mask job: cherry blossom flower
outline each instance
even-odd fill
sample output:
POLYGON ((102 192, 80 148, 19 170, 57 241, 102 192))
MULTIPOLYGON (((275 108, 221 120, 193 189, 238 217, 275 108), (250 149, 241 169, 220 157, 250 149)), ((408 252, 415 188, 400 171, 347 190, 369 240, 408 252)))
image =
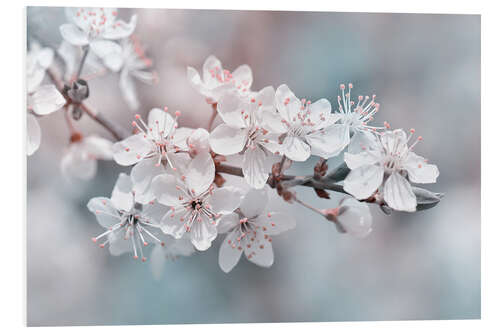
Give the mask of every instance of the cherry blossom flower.
POLYGON ((66 16, 71 23, 67 23, 60 26, 60 32, 63 38, 70 43, 77 46, 82 46, 89 45, 91 50, 99 57, 105 60, 108 55, 115 53, 120 53, 121 49, 120 45, 113 41, 128 37, 132 34, 136 26, 136 15, 132 16, 129 23, 117 19, 117 8, 77 8, 71 7, 66 9, 66 16))
POLYGON ((32 93, 39 87, 43 80, 45 76, 46 69, 49 68, 53 61, 54 55, 54 51, 50 48, 42 48, 38 42, 33 40, 30 44, 30 49, 26 56, 26 72, 27 78, 26 82, 27 86, 27 92, 32 93))
POLYGON ((83 180, 90 180, 95 176, 97 169, 97 160, 109 160, 113 159, 112 148, 113 143, 106 139, 96 136, 90 136, 82 137, 80 133, 76 133, 71 136, 71 142, 61 161, 61 170, 64 176, 69 179, 76 178, 83 180))
POLYGON ((343 233, 347 233, 357 238, 363 238, 369 235, 372 230, 372 217, 367 204, 359 201, 351 197, 345 197, 339 202, 339 206, 333 209, 322 210, 326 218, 332 221, 336 224, 338 230, 343 233))
POLYGON ((145 55, 145 51, 136 37, 132 35, 130 38, 121 40, 121 52, 108 55, 104 60, 105 65, 111 70, 115 72, 120 71, 120 75, 119 86, 123 97, 132 110, 137 110, 140 105, 137 95, 134 79, 139 80, 147 84, 152 84, 158 80, 157 74, 148 70, 152 65, 152 60, 145 55))
POLYGON ((274 154, 278 149, 278 134, 271 132, 263 118, 263 112, 274 112, 274 88, 267 87, 258 92, 243 97, 233 93, 227 93, 220 100, 217 106, 218 112, 224 123, 215 128, 210 135, 210 146, 215 153, 222 155, 243 154, 243 164, 242 168, 244 177, 248 184, 255 188, 262 188, 266 184, 272 164, 276 162, 274 154))
POLYGON ((331 106, 329 101, 325 99, 321 99, 313 103, 304 99, 300 100, 294 95, 287 85, 283 84, 276 91, 276 106, 279 112, 266 112, 264 116, 264 122, 270 126, 274 132, 281 134, 280 139, 280 152, 292 161, 304 161, 308 159, 311 154, 325 158, 329 158, 335 156, 341 152, 348 143, 348 134, 340 124, 335 124, 340 117, 338 114, 331 113, 331 106))
POLYGON ((250 93, 250 88, 253 80, 251 68, 247 65, 241 65, 233 73, 223 68, 221 62, 215 56, 211 55, 206 60, 204 63, 202 73, 203 78, 201 78, 199 73, 194 68, 190 67, 187 68, 187 76, 189 81, 194 88, 207 99, 208 104, 217 103, 224 93, 228 91, 233 91, 245 95, 250 93))
POLYGON ((273 264, 274 258, 272 246, 272 236, 280 234, 295 227, 295 220, 291 217, 282 213, 274 212, 267 212, 265 209, 269 200, 265 189, 251 189, 244 197, 239 207, 235 212, 223 216, 218 227, 219 233, 227 233, 219 251, 219 265, 222 270, 227 273, 232 270, 239 260, 243 251, 248 260, 259 266, 269 267, 273 264))
POLYGON ((65 105, 66 100, 54 85, 43 85, 37 87, 34 92, 28 95, 27 99, 28 105, 28 110, 32 111, 34 114, 27 113, 27 154, 32 155, 39 148, 41 141, 41 130, 35 115, 41 116, 45 116, 58 110, 65 105))
POLYGON ((379 139, 369 146, 364 147, 363 151, 357 154, 345 153, 345 162, 351 170, 344 182, 344 189, 358 199, 366 199, 371 196, 378 190, 384 201, 392 208, 396 210, 412 212, 416 210, 416 197, 409 182, 418 183, 434 183, 439 175, 439 171, 436 165, 428 164, 427 160, 413 152, 413 148, 423 138, 419 137, 408 147, 408 143, 415 132, 412 128, 409 138, 401 128, 393 131, 387 131, 379 135, 379 139))
POLYGON ((376 140, 374 132, 382 127, 369 126, 368 123, 373 120, 373 116, 377 113, 380 107, 380 104, 375 102, 376 95, 372 95, 372 97, 359 95, 357 99, 357 103, 351 100, 351 90, 354 86, 349 82, 347 92, 344 84, 340 85, 342 96, 337 96, 338 104, 338 114, 340 115, 339 124, 342 124, 344 132, 350 135, 345 134, 344 137, 347 138, 348 147, 348 151, 352 153, 360 152, 360 147, 366 144, 367 141, 372 141, 376 140))
POLYGON ((164 233, 171 235, 177 239, 181 238, 186 234, 197 250, 202 251, 207 250, 217 235, 217 226, 220 216, 233 212, 241 202, 241 194, 235 188, 227 187, 214 189, 213 182, 215 174, 215 169, 212 158, 205 155, 197 155, 188 165, 185 172, 180 178, 170 174, 159 175, 154 178, 152 186, 155 197, 158 202, 171 208, 170 212, 165 215, 161 221, 162 229, 164 233))
POLYGON ((132 251, 134 260, 141 257, 142 261, 146 261, 143 248, 147 246, 151 242, 161 245, 165 244, 161 239, 159 220, 166 210, 163 206, 156 203, 150 203, 139 208, 135 200, 132 188, 132 183, 131 179, 128 175, 121 173, 116 183, 112 193, 111 198, 99 197, 93 198, 88 202, 87 206, 90 211, 95 214, 98 223, 107 230, 91 240, 96 243, 102 239, 105 240, 98 245, 103 248, 109 243, 109 250, 112 255, 118 256, 132 251))
POLYGON ((155 176, 163 173, 169 168, 175 171, 179 166, 184 165, 189 158, 188 154, 183 154, 179 147, 186 140, 185 133, 181 135, 177 135, 177 120, 180 114, 177 110, 175 114, 175 119, 170 116, 167 107, 163 110, 155 108, 149 112, 148 119, 148 125, 143 121, 140 115, 136 115, 136 120, 131 123, 139 132, 113 145, 113 158, 118 164, 127 166, 136 164, 132 169, 131 176, 136 194, 136 201, 143 203, 148 203, 152 198, 152 193, 150 190, 151 181, 155 176))
POLYGON ((191 242, 189 238, 184 237, 180 239, 175 239, 174 237, 167 235, 163 236, 166 238, 164 246, 158 245, 155 246, 151 254, 151 269, 153 276, 156 280, 160 280, 163 273, 164 267, 167 261, 169 260, 173 261, 180 257, 184 256, 188 256, 192 255, 195 251, 195 249, 191 242))

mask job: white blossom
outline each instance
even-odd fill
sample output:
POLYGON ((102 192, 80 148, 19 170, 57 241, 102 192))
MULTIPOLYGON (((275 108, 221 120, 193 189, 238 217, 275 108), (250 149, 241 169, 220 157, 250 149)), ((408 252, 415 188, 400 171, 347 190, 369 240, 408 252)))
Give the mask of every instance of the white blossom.
POLYGON ((38 88, 44 79, 47 68, 49 68, 53 61, 54 56, 54 52, 51 48, 45 47, 43 49, 37 41, 33 40, 30 44, 30 49, 27 53, 26 58, 26 76, 27 92, 32 93, 38 88))
POLYGON ((208 103, 217 103, 220 98, 228 91, 232 91, 244 95, 250 93, 250 88, 252 84, 253 80, 251 68, 247 65, 241 65, 232 73, 228 70, 223 68, 221 62, 215 56, 211 55, 206 60, 203 65, 202 74, 202 78, 197 70, 191 67, 187 67, 187 77, 192 86, 201 94, 205 97, 208 103))
POLYGON ((239 207, 235 212, 223 216, 218 227, 219 233, 227 233, 219 251, 219 266, 226 273, 232 270, 239 260, 243 251, 248 260, 260 266, 269 267, 273 264, 274 258, 272 246, 272 236, 280 234, 295 227, 295 220, 291 217, 282 213, 266 211, 266 207, 269 200, 265 189, 251 189, 244 197, 239 207))
POLYGON ((365 199, 371 196, 378 190, 384 201, 393 209, 403 211, 415 212, 417 203, 409 181, 416 183, 434 183, 439 175, 439 171, 436 165, 428 164, 427 160, 413 152, 413 148, 422 138, 418 137, 412 145, 407 146, 415 130, 411 130, 410 138, 401 128, 393 131, 387 131, 379 135, 379 139, 374 142, 369 146, 363 147, 363 151, 357 154, 345 153, 345 162, 351 170, 344 182, 344 189, 358 199, 365 199))
POLYGON ((274 154, 278 149, 278 134, 271 132, 263 120, 263 112, 274 112, 274 88, 266 87, 259 92, 244 96, 232 93, 226 93, 220 100, 217 106, 217 110, 224 123, 215 128, 210 135, 210 146, 215 153, 223 155, 230 155, 238 153, 243 153, 243 164, 242 168, 244 177, 248 184, 255 188, 261 188, 266 184, 272 164, 276 162, 274 154))
POLYGON ((136 26, 136 15, 132 16, 129 23, 116 19, 118 13, 116 8, 80 8, 70 7, 66 9, 66 15, 69 22, 60 26, 60 32, 63 38, 70 43, 77 46, 84 46, 89 45, 91 50, 99 57, 106 61, 106 57, 112 54, 121 52, 121 46, 114 41, 131 36, 136 26))
POLYGON ((141 208, 137 207, 132 188, 132 181, 128 175, 121 173, 116 183, 112 193, 111 198, 97 197, 90 200, 87 205, 88 209, 95 214, 98 222, 106 231, 91 240, 96 243, 102 239, 105 240, 98 245, 103 249, 108 243, 110 253, 117 256, 126 253, 132 252, 134 260, 141 257, 142 261, 146 261, 143 247, 147 247, 151 241, 162 246, 166 244, 160 239, 161 235, 159 231, 159 220, 166 210, 162 205, 152 203, 145 205, 141 208))
POLYGON ((71 142, 61 161, 61 170, 64 176, 69 179, 77 178, 83 180, 89 180, 93 178, 97 171, 97 160, 111 160, 113 156, 112 151, 112 142, 106 139, 96 136, 89 136, 83 137, 79 134, 74 134, 71 139, 71 142))
POLYGON ((176 177, 170 174, 163 174, 155 177, 152 184, 153 192, 157 201, 171 209, 163 218, 161 222, 163 232, 173 236, 178 240, 186 234, 197 250, 203 251, 209 248, 217 235, 217 225, 221 215, 233 212, 238 206, 241 200, 241 195, 237 190, 231 187, 226 187, 214 189, 213 182, 215 174, 215 169, 212 158, 206 155, 197 155, 189 164, 181 177, 176 177))
POLYGON ((276 91, 276 97, 275 101, 278 112, 265 112, 264 121, 274 132, 281 134, 280 139, 280 152, 292 161, 304 161, 308 159, 311 154, 325 158, 329 158, 335 156, 341 152, 348 143, 348 135, 341 125, 335 123, 341 116, 331 112, 331 106, 329 101, 323 98, 313 103, 304 99, 300 100, 294 95, 287 85, 283 84, 276 91))

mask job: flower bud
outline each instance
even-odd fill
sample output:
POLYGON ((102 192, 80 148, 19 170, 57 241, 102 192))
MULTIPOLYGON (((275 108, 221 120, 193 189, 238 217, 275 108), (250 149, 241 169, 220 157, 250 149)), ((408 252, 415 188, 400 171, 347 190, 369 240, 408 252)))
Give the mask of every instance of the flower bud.
POLYGON ((353 198, 341 199, 340 205, 336 208, 323 210, 324 215, 326 219, 335 223, 337 230, 341 233, 347 233, 354 237, 363 238, 367 236, 372 231, 372 218, 368 207, 365 202, 360 202, 353 198))
POLYGON ((66 94, 70 97, 74 104, 75 103, 80 103, 89 97, 89 89, 88 85, 86 81, 82 79, 78 79, 78 80, 73 82, 70 86, 65 86, 65 88, 66 94))

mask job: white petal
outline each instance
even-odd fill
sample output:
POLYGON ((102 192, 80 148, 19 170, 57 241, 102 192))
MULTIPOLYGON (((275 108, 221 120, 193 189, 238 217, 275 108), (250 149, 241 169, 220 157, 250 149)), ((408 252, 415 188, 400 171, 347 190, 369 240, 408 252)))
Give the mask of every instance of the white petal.
POLYGON ((81 46, 89 44, 89 41, 87 35, 75 25, 73 24, 64 24, 60 26, 60 32, 63 38, 72 45, 81 46))
POLYGON ((217 226, 218 232, 219 233, 226 233, 228 232, 239 224, 239 222, 240 218, 239 218, 238 214, 237 214, 233 212, 222 216, 219 221, 217 226))
POLYGON ((384 132, 380 137, 381 143, 387 152, 392 153, 401 152, 408 149, 407 146, 407 137, 405 132, 400 129, 396 129, 398 130, 384 132))
POLYGON ((176 189, 177 181, 173 175, 163 174, 155 177, 152 182, 152 189, 156 199, 160 203, 167 206, 176 206, 180 205, 179 196, 182 192, 176 189))
POLYGON ((132 168, 130 175, 133 184, 133 188, 136 193, 143 194, 147 192, 150 187, 152 179, 156 176, 164 173, 165 169, 162 164, 158 165, 157 160, 152 158, 143 159, 132 168))
POLYGON ((326 120, 321 119, 329 119, 331 115, 331 104, 327 99, 323 98, 313 103, 309 106, 310 118, 313 123, 315 123, 317 128, 323 128, 327 126, 326 120))
POLYGON ((98 57, 103 59, 108 56, 114 54, 121 54, 122 52, 122 47, 118 44, 117 43, 112 41, 99 39, 100 40, 95 40, 90 42, 90 47, 91 49, 98 57))
POLYGON ((115 232, 111 233, 108 235, 108 239, 110 243, 109 248, 110 254, 114 256, 119 256, 126 253, 134 251, 133 250, 132 241, 129 239, 125 239, 124 236, 124 231, 119 230, 121 231, 115 233, 115 232))
POLYGON ((295 118, 296 118, 299 112, 302 105, 299 99, 292 92, 287 85, 283 84, 277 88, 276 93, 276 106, 282 118, 290 122, 295 118))
POLYGON ((52 64, 54 56, 54 52, 52 49, 48 48, 43 48, 37 55, 37 60, 39 65, 43 68, 47 69, 52 64))
POLYGON ((184 256, 189 256, 195 252, 195 250, 191 242, 187 237, 184 237, 180 239, 171 240, 166 244, 165 251, 164 251, 166 255, 171 257, 184 256))
POLYGON ((290 159, 294 161, 299 161, 299 162, 307 160, 311 154, 311 147, 305 142, 301 138, 291 136, 287 136, 284 140, 280 150, 290 159))
POLYGON ((435 183, 437 178, 439 175, 439 171, 436 165, 430 164, 427 163, 424 158, 412 152, 410 152, 404 163, 404 167, 408 172, 409 178, 411 182, 418 183, 435 183))
POLYGON ((345 153, 344 154, 344 159, 348 167, 352 170, 353 170, 365 165, 369 165, 374 164, 380 160, 381 159, 372 152, 360 152, 362 153, 352 154, 347 152, 345 153))
POLYGON ((173 129, 175 124, 174 120, 170 114, 164 110, 157 108, 153 108, 148 115, 148 128, 152 129, 153 137, 158 138, 163 137, 167 137, 171 133, 173 129))
POLYGON ((111 200, 116 208, 126 211, 130 211, 134 205, 134 198, 132 192, 132 182, 129 175, 121 172, 112 191, 111 200))
POLYGON ((211 245, 213 240, 217 237, 217 229, 215 225, 210 222, 203 216, 202 222, 195 221, 191 229, 190 234, 191 241, 195 248, 200 251, 204 251, 208 249, 211 245))
POLYGON ((348 198, 342 202, 342 206, 344 207, 343 212, 337 217, 340 223, 347 233, 355 237, 359 238, 363 238, 367 236, 372 230, 372 218, 367 204, 363 202, 360 202, 353 198, 348 198))
POLYGON ((170 235, 179 240, 186 232, 185 221, 180 220, 185 216, 187 211, 184 207, 177 207, 173 213, 169 212, 162 218, 161 223, 161 230, 165 233, 170 235))
POLYGON ((272 212, 260 215, 257 219, 258 225, 262 227, 264 234, 271 235, 276 235, 295 228, 296 224, 295 219, 288 215, 282 213, 276 212, 272 212))
POLYGON ((205 61, 203 65, 203 79, 204 83, 212 87, 216 86, 220 84, 215 77, 213 77, 210 71, 215 71, 215 75, 216 74, 222 75, 222 71, 223 71, 221 63, 215 56, 211 55, 205 60, 205 61))
POLYGON ((369 131, 363 130, 356 130, 350 141, 348 148, 348 152, 352 154, 359 153, 368 150, 377 150, 375 151, 381 150, 377 138, 374 134, 369 131))
POLYGON ((243 215, 248 218, 254 218, 258 216, 263 212, 266 207, 269 200, 266 189, 250 189, 244 196, 240 205, 240 209, 243 215))
POLYGON ((95 175, 97 171, 97 162, 94 156, 88 153, 83 143, 74 143, 70 145, 69 149, 63 156, 61 163, 61 170, 64 176, 69 179, 76 178, 83 180, 88 180, 92 179, 95 175))
POLYGON ((27 117, 27 155, 31 155, 38 150, 39 147, 41 142, 41 130, 37 120, 35 116, 28 114, 27 117))
POLYGON ((186 185, 190 192, 195 195, 199 195, 207 190, 213 182, 215 175, 215 166, 212 158, 210 154, 202 154, 198 155, 189 163, 188 168, 185 174, 186 180, 186 185))
POLYGON ((384 187, 384 199, 387 204, 392 208, 396 210, 412 212, 416 210, 416 197, 412 190, 410 183, 397 172, 394 172, 386 181, 384 187))
POLYGON ((248 184, 254 188, 259 189, 263 188, 267 182, 269 175, 271 167, 267 161, 273 157, 271 153, 267 152, 261 147, 258 146, 253 149, 247 149, 244 154, 243 161, 242 169, 244 177, 248 184))
POLYGON ((40 115, 45 115, 49 114, 58 110, 66 104, 66 100, 54 85, 43 85, 36 89, 31 99, 32 107, 34 112, 40 115))
POLYGON ((358 199, 365 199, 371 196, 378 188, 382 184, 384 173, 384 168, 377 165, 364 165, 351 171, 348 175, 344 181, 344 190, 352 195, 358 199))
POLYGON ((164 216, 168 213, 169 209, 169 208, 155 201, 143 205, 142 212, 141 210, 141 215, 154 224, 160 224, 161 221, 164 216))
POLYGON ((87 207, 90 211, 96 215, 96 218, 100 225, 105 228, 108 228, 120 222, 120 218, 118 213, 110 199, 103 197, 95 197, 88 202, 87 207))
POLYGON ((262 126, 267 130, 274 133, 284 133, 288 130, 287 129, 284 123, 282 122, 283 118, 279 114, 274 111, 271 111, 263 110, 262 115, 261 113, 262 126))
POLYGON ((187 139, 187 143, 189 147, 190 152, 194 152, 196 154, 205 154, 210 152, 210 148, 209 139, 210 133, 209 135, 208 131, 202 128, 198 128, 191 133, 187 139))
POLYGON ((113 143, 109 140, 96 136, 88 136, 90 137, 85 137, 83 142, 85 146, 85 149, 89 154, 98 159, 105 160, 111 160, 113 157, 113 150, 112 152, 113 143))
POLYGON ((108 39, 120 39, 128 37, 132 34, 135 29, 137 22, 137 16, 133 15, 131 18, 129 24, 121 20, 116 21, 113 25, 109 25, 109 26, 104 32, 102 36, 108 39))
POLYGON ((244 147, 247 140, 247 133, 246 129, 242 129, 233 127, 226 124, 221 124, 214 129, 210 135, 209 139, 210 145, 213 151, 218 154, 225 155, 230 155, 238 153, 242 151, 244 147))
POLYGON ((241 112, 244 111, 247 113, 250 111, 250 105, 244 102, 238 94, 234 93, 225 93, 219 100, 217 104, 217 109, 218 113, 222 119, 225 123, 234 127, 241 128, 247 127, 246 125, 241 112))
POLYGON ((240 85, 248 90, 251 86, 253 81, 253 78, 251 68, 247 65, 242 65, 232 72, 232 78, 236 81, 236 85, 238 86, 240 85))
POLYGON ((228 214, 234 211, 240 205, 242 198, 241 192, 238 189, 231 186, 223 186, 225 187, 215 189, 212 194, 209 198, 209 203, 213 212, 223 214, 228 214))
POLYGON ((222 270, 226 273, 230 272, 236 265, 240 259, 241 255, 243 251, 241 246, 233 246, 234 242, 237 237, 234 232, 228 234, 225 238, 221 245, 219 252, 219 265, 222 270))
POLYGON ((145 138, 143 134, 137 134, 129 137, 121 141, 114 144, 112 148, 113 152, 113 158, 118 164, 126 166, 135 164, 144 158, 151 150, 151 143, 145 138))
POLYGON ((346 147, 349 142, 349 128, 346 126, 338 124, 334 124, 323 130, 319 130, 313 133, 306 136, 306 141, 310 144, 311 148, 311 154, 322 157, 328 159, 337 155, 346 147))
MULTIPOLYGON (((114 72, 118 72, 122 67, 124 63, 124 59, 123 58, 122 53, 118 53, 114 51, 113 51, 103 55, 102 58, 103 62, 107 68, 114 72)), ((125 76, 130 77, 130 75, 128 75, 128 70, 124 69, 121 74, 125 74, 125 76)), ((109 51, 104 51, 107 52, 109 51)))
POLYGON ((270 238, 265 239, 261 230, 257 230, 253 241, 247 239, 246 245, 244 249, 245 250, 245 254, 248 260, 259 266, 265 267, 269 267, 273 264, 274 258, 272 244, 269 240, 270 238), (247 246, 250 245, 250 247, 247 246))

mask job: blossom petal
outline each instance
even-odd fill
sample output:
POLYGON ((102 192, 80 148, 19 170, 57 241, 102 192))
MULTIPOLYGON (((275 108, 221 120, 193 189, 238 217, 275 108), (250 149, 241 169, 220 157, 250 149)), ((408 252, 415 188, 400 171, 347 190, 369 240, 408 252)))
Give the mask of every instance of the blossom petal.
POLYGON ((107 40, 99 39, 90 42, 90 48, 94 54, 98 56, 99 58, 104 59, 108 56, 112 55, 121 54, 122 52, 122 47, 117 43, 113 41, 107 40))
POLYGON ((245 250, 245 254, 248 260, 259 266, 265 267, 269 267, 273 264, 274 256, 272 247, 272 243, 270 242, 270 238, 265 238, 261 230, 257 230, 253 241, 247 239, 247 246, 243 249, 245 250))
POLYGON ((187 139, 187 143, 189 147, 190 152, 195 154, 203 154, 210 153, 209 135, 208 131, 202 128, 198 128, 189 135, 187 139))
POLYGON ((330 103, 327 99, 323 98, 311 104, 308 109, 310 113, 309 117, 313 123, 315 123, 318 128, 326 127, 325 126, 326 119, 330 117, 331 113, 331 105, 330 103), (319 125, 323 125, 324 126, 319 126, 319 125))
POLYGON ((131 18, 129 24, 121 20, 116 21, 115 23, 105 30, 102 36, 108 39, 120 39, 128 37, 132 34, 135 29, 137 22, 137 16, 133 15, 131 18))
POLYGON ((392 208, 396 210, 412 212, 416 210, 416 197, 412 190, 410 183, 403 177, 397 172, 393 172, 391 176, 386 180, 384 187, 384 201, 392 208))
POLYGON ((120 217, 118 212, 115 208, 114 205, 110 199, 103 197, 95 197, 88 202, 87 207, 92 213, 94 213, 99 224, 104 228, 109 228, 116 224, 120 222, 120 217))
POLYGON ((319 130, 306 136, 306 141, 310 144, 311 148, 311 154, 327 159, 335 156, 342 152, 349 142, 349 128, 343 125, 338 124, 334 124, 325 129, 319 130))
POLYGON ((254 188, 260 189, 264 187, 268 179, 271 166, 270 163, 267 163, 267 160, 273 157, 271 153, 267 153, 264 149, 258 146, 253 149, 247 149, 244 154, 243 161, 242 169, 244 177, 248 184, 254 188))
POLYGON ((177 207, 173 213, 167 213, 162 219, 160 223, 161 225, 161 229, 164 233, 172 236, 177 239, 180 239, 186 232, 185 222, 181 219, 186 215, 187 211, 184 207, 180 206, 182 207, 177 207))
POLYGON ((125 166, 132 165, 138 162, 144 158, 151 150, 151 143, 141 133, 139 134, 133 135, 121 141, 114 144, 112 148, 113 152, 113 157, 116 162, 121 165, 125 166))
POLYGON ((38 122, 35 116, 28 114, 27 117, 27 155, 31 155, 38 150, 39 147, 41 142, 41 130, 38 122))
POLYGON ((266 189, 250 189, 243 198, 239 207, 243 215, 248 218, 255 218, 261 214, 262 214, 267 205, 269 200, 266 189))
POLYGON ((176 188, 177 182, 175 176, 167 174, 163 174, 155 177, 152 181, 152 190, 157 201, 163 205, 176 207, 180 204, 179 197, 181 192, 176 188))
POLYGON ((241 85, 242 89, 246 88, 248 91, 251 86, 253 82, 252 70, 251 69, 248 65, 242 65, 232 72, 232 79, 236 80, 236 85, 239 86, 241 85))
POLYGON ((89 136, 85 137, 83 142, 85 146, 85 150, 94 157, 98 159, 105 160, 111 160, 113 157, 113 153, 112 149, 113 143, 109 140, 96 136, 89 136))
POLYGON ((225 187, 215 189, 212 194, 209 198, 209 203, 213 212, 217 214, 228 214, 234 211, 240 205, 242 198, 242 194, 238 189, 231 186, 223 186, 225 187))
POLYGON ((340 223, 347 233, 355 237, 359 238, 363 238, 367 236, 372 230, 372 217, 369 209, 367 204, 359 201, 353 198, 347 198, 342 202, 341 207, 344 207, 338 217, 340 223))
POLYGON ((287 128, 283 122, 282 123, 283 118, 275 111, 263 110, 262 115, 261 113, 262 126, 267 130, 274 133, 279 133, 279 134, 287 132, 287 128))
POLYGON ((246 129, 236 128, 226 124, 221 124, 214 129, 210 135, 209 140, 210 145, 213 151, 218 154, 225 155, 230 155, 238 153, 242 151, 244 147, 247 140, 247 133, 246 129))
POLYGON ((164 248, 160 245, 155 245, 150 255, 151 269, 152 274, 155 280, 160 280, 163 274, 164 268, 164 266, 166 262, 166 256, 164 252, 164 248))
POLYGON ((109 250, 111 255, 115 256, 119 256, 126 253, 134 251, 133 250, 132 241, 129 239, 125 239, 125 231, 121 231, 119 232, 115 232, 111 233, 108 235, 109 245, 109 250))
POLYGON ((186 180, 186 185, 189 190, 192 194, 199 195, 207 190, 213 182, 215 175, 215 166, 212 158, 210 154, 202 154, 196 156, 189 164, 187 170, 185 174, 186 180))
POLYGON ((377 141, 377 139, 374 134, 369 131, 363 130, 356 130, 350 141, 348 148, 348 153, 354 154, 365 151, 369 149, 378 151, 380 145, 377 141))
POLYGON ((139 194, 143 194, 148 191, 151 185, 152 179, 156 176, 161 174, 165 172, 165 167, 161 164, 157 164, 157 160, 152 158, 144 159, 137 163, 132 169, 130 175, 133 184, 133 188, 135 192, 139 194))
POLYGON ((410 152, 404 163, 403 167, 408 171, 409 178, 411 182, 418 183, 435 183, 437 178, 439 175, 439 171, 436 165, 428 164, 424 158, 412 152, 410 152))
POLYGON ((234 246, 234 241, 237 237, 233 231, 227 235, 221 245, 219 252, 219 265, 222 270, 226 273, 230 272, 236 265, 239 261, 243 251, 241 246, 234 246))
POLYGON ((54 85, 42 85, 34 92, 31 99, 32 107, 34 112, 40 115, 45 115, 49 114, 58 110, 66 104, 66 101, 62 94, 60 93, 54 85))
POLYGON ((218 113, 222 119, 225 123, 234 127, 241 128, 247 127, 242 115, 242 111, 249 113, 250 109, 250 105, 244 103, 239 95, 235 93, 225 93, 219 100, 217 104, 217 109, 218 113))
POLYGON ((271 235, 276 235, 295 228, 296 224, 295 219, 288 215, 282 213, 276 212, 272 212, 260 215, 257 219, 258 225, 262 227, 264 234, 271 235))
POLYGON ((121 210, 127 211, 131 211, 134 205, 134 197, 132 193, 133 185, 130 176, 124 173, 120 173, 120 174, 114 187, 112 192, 111 199, 115 207, 121 210))
POLYGON ((299 162, 307 160, 311 154, 311 147, 305 142, 301 138, 291 136, 287 136, 284 140, 282 145, 281 150, 288 158, 294 161, 299 161, 299 162))
POLYGON ((216 225, 211 223, 204 215, 201 222, 195 222, 190 231, 190 235, 191 241, 195 248, 200 251, 204 251, 208 249, 211 245, 213 240, 217 237, 217 229, 216 225))
POLYGON ((292 123, 294 118, 296 118, 301 109, 302 105, 300 101, 289 88, 286 84, 282 84, 277 88, 276 93, 276 106, 279 112, 283 119, 287 120, 288 122, 292 123))
POLYGON ((350 154, 352 153, 345 152, 344 155, 344 159, 349 169, 353 170, 365 165, 369 165, 374 164, 380 160, 380 158, 373 153, 371 152, 363 152, 355 154, 350 154))
POLYGON ((86 34, 75 25, 73 24, 64 24, 59 27, 59 29, 61 34, 64 39, 68 42, 73 45, 79 46, 83 46, 89 44, 89 40, 86 34))
POLYGON ((203 65, 203 80, 206 85, 208 85, 213 88, 213 87, 218 85, 219 83, 216 78, 217 74, 222 76, 223 72, 222 65, 219 59, 212 55, 210 55, 205 61, 203 65), (213 74, 210 72, 213 71, 213 74))
POLYGON ((384 168, 380 166, 376 165, 364 165, 351 171, 348 175, 344 181, 344 190, 352 195, 358 199, 365 199, 371 196, 378 188, 382 184, 384 173, 384 168))
POLYGON ((164 110, 157 108, 153 108, 148 115, 148 126, 152 133, 153 137, 158 138, 163 137, 165 138, 170 135, 170 134, 174 128, 175 122, 170 114, 164 110))
POLYGON ((239 224, 239 222, 240 218, 239 218, 238 214, 237 214, 233 212, 222 216, 219 221, 217 226, 218 232, 219 233, 226 233, 228 232, 239 224))
POLYGON ((60 164, 62 173, 65 177, 69 179, 76 178, 83 180, 88 180, 92 179, 95 175, 97 171, 97 162, 94 156, 88 153, 83 143, 74 143, 70 145, 68 152, 67 150, 62 159, 60 164))

